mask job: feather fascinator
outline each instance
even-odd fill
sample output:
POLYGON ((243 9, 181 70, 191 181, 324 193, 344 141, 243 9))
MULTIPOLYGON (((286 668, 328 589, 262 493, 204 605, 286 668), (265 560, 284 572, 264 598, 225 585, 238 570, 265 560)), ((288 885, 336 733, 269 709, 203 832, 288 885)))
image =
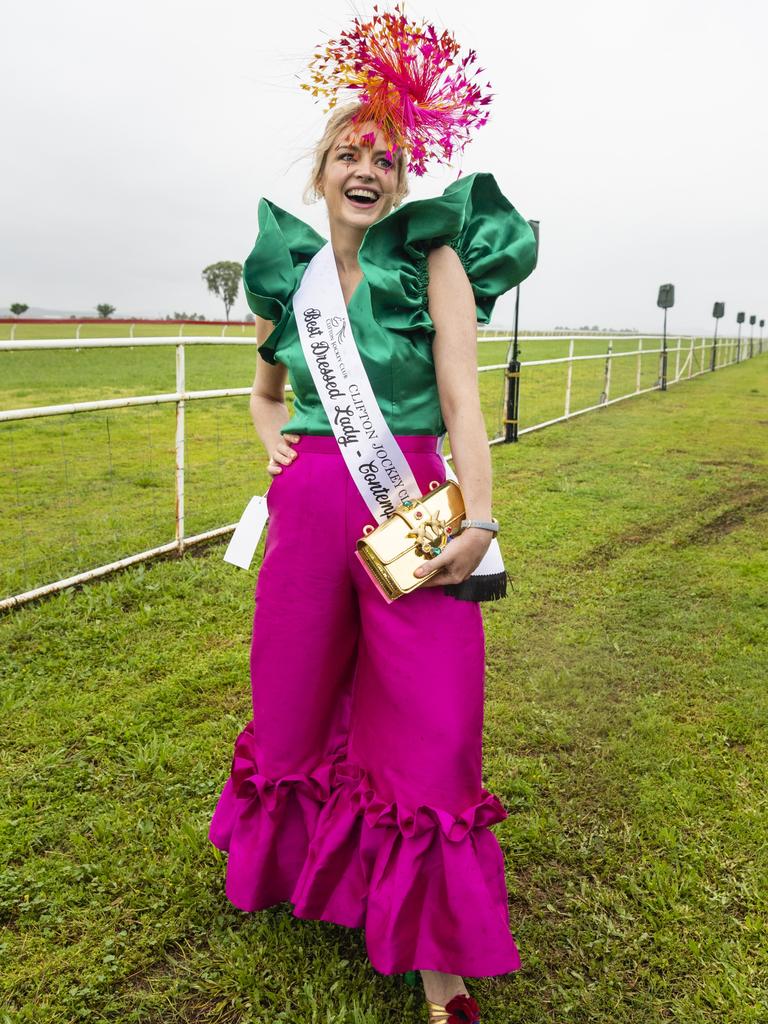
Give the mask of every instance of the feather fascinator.
MULTIPOLYGON (((425 20, 418 24, 405 17, 402 4, 397 4, 393 11, 381 11, 375 5, 369 22, 354 18, 352 29, 341 32, 338 40, 330 40, 323 51, 315 53, 309 65, 310 82, 302 82, 301 87, 316 97, 328 97, 327 112, 337 104, 340 91, 351 91, 360 100, 360 109, 351 120, 357 123, 374 122, 383 134, 391 153, 402 147, 408 154, 408 169, 417 175, 423 175, 428 161, 449 162, 454 154, 460 153, 471 138, 473 130, 487 123, 492 93, 484 93, 475 78, 485 69, 474 67, 478 58, 472 49, 462 56, 456 39, 447 31, 440 32, 425 20)), ((370 133, 362 140, 372 143, 370 133)))

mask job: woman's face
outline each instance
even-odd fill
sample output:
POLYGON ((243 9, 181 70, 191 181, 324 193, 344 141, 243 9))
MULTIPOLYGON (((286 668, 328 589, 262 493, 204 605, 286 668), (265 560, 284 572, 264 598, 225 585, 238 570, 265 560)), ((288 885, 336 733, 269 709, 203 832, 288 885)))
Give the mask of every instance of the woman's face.
POLYGON ((347 125, 340 132, 328 151, 319 190, 326 200, 330 222, 354 228, 364 229, 387 214, 393 207, 396 195, 397 173, 392 156, 388 156, 386 142, 373 121, 358 125, 347 125), (375 136, 373 144, 363 137, 369 133, 375 136))

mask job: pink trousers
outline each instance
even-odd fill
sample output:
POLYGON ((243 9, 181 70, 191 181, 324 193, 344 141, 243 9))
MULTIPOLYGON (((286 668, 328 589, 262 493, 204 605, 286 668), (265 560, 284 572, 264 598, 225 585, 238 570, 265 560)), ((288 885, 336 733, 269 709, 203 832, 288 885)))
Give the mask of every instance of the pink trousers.
MULTIPOLYGON (((226 893, 233 905, 250 912, 290 900, 294 916, 364 928, 367 953, 373 968, 384 975, 426 969, 468 976, 499 975, 518 969, 520 959, 510 930, 503 853, 490 826, 508 816, 502 805, 481 783, 484 670, 484 637, 480 605, 446 596, 441 587, 422 588, 387 605, 353 553, 365 524, 375 522, 358 492, 332 436, 305 436, 294 446, 298 458, 271 482, 267 495, 269 515, 265 551, 256 589, 251 661, 253 718, 236 740, 231 774, 218 801, 210 828, 210 841, 228 853, 226 893)), ((399 436, 398 440, 422 489, 446 476, 432 436, 399 436)))

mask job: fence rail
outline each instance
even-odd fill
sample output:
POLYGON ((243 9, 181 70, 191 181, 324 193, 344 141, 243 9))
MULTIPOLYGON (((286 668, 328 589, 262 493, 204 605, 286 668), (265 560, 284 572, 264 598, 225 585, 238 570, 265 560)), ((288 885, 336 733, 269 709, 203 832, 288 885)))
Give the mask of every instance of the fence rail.
MULTIPOLYGON (((519 397, 527 373, 537 367, 565 366, 566 370, 561 415, 545 419, 517 431, 512 438, 508 431, 488 442, 492 445, 516 439, 516 437, 666 386, 762 354, 764 340, 754 343, 732 338, 712 340, 701 337, 675 337, 668 346, 645 347, 647 342, 658 343, 657 335, 524 335, 519 339, 524 345, 527 340, 568 342, 568 355, 518 361, 512 371, 509 351, 506 363, 479 365, 480 374, 505 371, 507 391, 514 386, 519 397), (573 367, 602 359, 604 364, 598 401, 573 409, 573 367), (635 388, 611 398, 615 361, 636 359, 635 388), (654 384, 641 388, 642 360, 658 355, 658 373, 654 384), (606 351, 576 355, 575 342, 598 341, 606 342, 606 351), (614 343, 634 343, 638 346, 630 351, 614 351, 614 343), (667 377, 665 368, 674 357, 674 372, 667 377)), ((237 524, 233 523, 188 536, 185 530, 185 415, 187 402, 249 395, 250 387, 189 391, 186 387, 186 348, 190 346, 255 345, 254 337, 208 336, 80 338, 0 342, 0 351, 173 346, 176 354, 174 392, 50 405, 0 411, 0 424, 128 407, 175 404, 174 472, 175 476, 175 537, 171 541, 0 600, 1 611, 170 552, 182 553, 186 548, 229 534, 237 524)), ((485 335, 479 340, 511 343, 510 334, 485 335)))

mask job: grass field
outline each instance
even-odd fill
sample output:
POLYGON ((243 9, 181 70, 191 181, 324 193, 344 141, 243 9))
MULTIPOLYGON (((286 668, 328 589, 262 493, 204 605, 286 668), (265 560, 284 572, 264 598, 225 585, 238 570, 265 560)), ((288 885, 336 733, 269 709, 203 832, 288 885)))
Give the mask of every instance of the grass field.
MULTIPOLYGON (((0 458, 5 469, 0 478, 0 597, 14 594, 170 541, 175 531, 174 463, 175 405, 167 404, 72 414, 0 424, 0 458)), ((175 347, 0 351, 0 410, 175 391, 175 347)), ((249 497, 267 487, 266 460, 250 420, 246 397, 187 402, 185 461, 185 536, 190 536, 236 521, 249 497)), ((250 387, 257 355, 250 346, 190 346, 185 353, 187 390, 250 387)), ((521 428, 562 415, 566 366, 524 368, 520 406, 521 428)), ((571 409, 597 404, 603 387, 603 359, 574 364, 571 409)), ((502 434, 504 376, 500 371, 480 374, 481 400, 490 437, 502 434)), ((521 339, 522 360, 567 356, 568 340, 544 341, 534 337, 521 339)), ((613 362, 611 395, 621 395, 635 389, 637 360, 629 357, 613 362)), ((75 336, 75 326, 21 324, 16 327, 17 341, 75 336)), ((506 343, 484 343, 478 347, 481 366, 505 362, 506 343)), ((128 336, 128 325, 84 326, 81 337, 128 336)), ((642 358, 641 388, 652 386, 658 375, 658 355, 642 358)), ((136 336, 178 335, 178 325, 136 325, 136 336)), ((602 353, 605 340, 579 340, 576 354, 602 353)), ((212 329, 202 324, 184 326, 184 336, 204 335, 212 329)), ((633 351, 638 341, 627 338, 618 343, 616 351, 633 351)), ((243 329, 228 328, 231 336, 243 338, 243 329)), ((650 339, 644 347, 656 348, 659 342, 650 339)), ((702 361, 697 348, 694 373, 702 361)), ((11 328, 0 325, 6 339, 11 328)))
MULTIPOLYGON (((768 1018, 768 692, 766 685, 768 606, 768 360, 756 359, 537 433, 493 451, 495 502, 505 559, 516 581, 511 597, 483 608, 488 643, 483 781, 506 805, 510 817, 494 828, 505 852, 513 927, 524 960, 521 973, 468 981, 490 1024, 763 1024, 768 1018)), ((76 1021, 207 1024, 369 1024, 426 1019, 419 992, 371 970, 360 931, 292 918, 288 903, 253 916, 232 910, 223 896, 224 859, 206 842, 207 823, 230 766, 232 741, 249 716, 248 650, 255 576, 223 563, 219 548, 143 567, 13 612, 0 621, 2 668, 2 912, 0 1021, 23 1024, 76 1021)))

